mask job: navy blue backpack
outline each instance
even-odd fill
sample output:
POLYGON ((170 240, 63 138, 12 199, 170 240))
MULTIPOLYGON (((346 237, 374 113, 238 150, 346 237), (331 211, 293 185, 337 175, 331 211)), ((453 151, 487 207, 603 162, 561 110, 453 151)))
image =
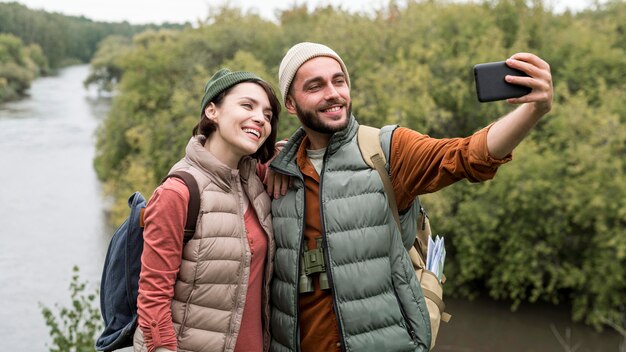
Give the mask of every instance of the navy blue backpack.
MULTIPOLYGON (((105 329, 96 342, 96 351, 112 351, 122 348, 132 346, 134 333, 137 326, 137 302, 139 278, 141 267, 141 256, 143 248, 143 213, 146 206, 146 200, 139 192, 135 192, 129 199, 130 215, 115 232, 109 244, 102 274, 100 293, 100 307, 102 316, 104 320, 105 329)), ((184 238, 184 244, 194 235, 200 204, 200 195, 196 181, 193 176, 186 172, 178 171, 167 176, 162 182, 171 177, 182 179, 188 187, 190 196, 187 215, 184 238)))

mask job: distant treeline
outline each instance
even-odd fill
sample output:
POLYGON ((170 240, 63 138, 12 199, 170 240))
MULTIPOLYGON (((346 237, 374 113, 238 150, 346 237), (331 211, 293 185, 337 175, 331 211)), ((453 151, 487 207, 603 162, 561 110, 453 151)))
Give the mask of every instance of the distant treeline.
MULTIPOLYGON (((118 81, 112 107, 98 134, 95 166, 108 194, 116 200, 112 213, 116 223, 127 209, 126 198, 136 189, 149 195, 172 164, 182 156, 193 126, 197 123, 203 86, 212 73, 220 67, 257 72, 276 86, 278 66, 286 50, 294 43, 307 40, 328 44, 342 56, 350 72, 354 113, 360 123, 378 126, 395 123, 438 137, 467 136, 514 108, 503 102, 479 104, 476 97, 471 67, 476 63, 503 60, 520 50, 536 53, 551 65, 555 89, 555 106, 515 152, 511 163, 502 167, 494 180, 480 185, 462 182, 423 199, 430 212, 434 231, 445 236, 448 255, 445 269, 448 279, 446 292, 465 297, 484 295, 513 303, 544 301, 572 306, 572 318, 598 327, 624 323, 626 288, 626 85, 626 3, 616 0, 580 13, 553 13, 542 1, 492 0, 481 3, 430 1, 411 1, 399 7, 394 0, 375 14, 353 14, 330 6, 310 11, 304 6, 282 12, 277 23, 228 7, 215 12, 205 25, 180 31, 148 31, 127 40, 119 38, 104 42, 94 61, 92 81, 109 90, 118 81)), ((298 123, 297 118, 282 113, 279 134, 284 137, 293 132, 298 123)))
POLYGON ((179 29, 185 26, 180 24, 148 25, 132 25, 126 22, 116 23, 96 22, 83 17, 68 16, 56 13, 51 13, 39 10, 32 10, 23 5, 14 2, 10 3, 0 3, 0 102, 4 100, 14 98, 20 95, 30 86, 30 82, 40 74, 45 74, 50 70, 73 63, 89 61, 101 40, 110 35, 118 35, 128 37, 148 29, 169 28, 179 29))

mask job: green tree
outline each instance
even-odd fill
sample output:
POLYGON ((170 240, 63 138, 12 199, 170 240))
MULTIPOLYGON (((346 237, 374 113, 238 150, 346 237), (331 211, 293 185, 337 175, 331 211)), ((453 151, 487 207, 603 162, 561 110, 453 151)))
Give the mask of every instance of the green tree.
POLYGON ((116 83, 121 79, 123 71, 122 63, 125 55, 131 49, 131 39, 126 37, 114 35, 106 38, 100 42, 99 46, 90 63, 90 73, 83 83, 86 87, 93 84, 97 86, 100 92, 112 92, 116 83))
POLYGON ((19 38, 9 34, 0 34, 0 102, 2 101, 16 98, 24 93, 29 87, 34 78, 36 78, 41 71, 47 69, 47 65, 45 59, 41 54, 41 49, 36 45, 25 46, 19 38))
MULTIPOLYGON (((542 301, 571 304, 573 318, 598 327, 622 321, 626 291, 626 223, 624 169, 626 106, 623 96, 626 87, 622 77, 626 69, 624 32, 625 2, 613 1, 578 14, 554 14, 542 1, 493 0, 480 3, 425 1, 391 2, 374 14, 350 14, 339 7, 323 6, 310 10, 305 6, 295 6, 279 14, 279 24, 263 20, 258 15, 227 6, 216 9, 204 24, 180 31, 149 31, 135 36, 129 48, 122 53, 103 49, 102 56, 122 68, 112 109, 98 133, 96 168, 108 194, 114 196, 118 221, 127 209, 125 198, 136 189, 149 194, 181 154, 199 117, 199 103, 207 78, 220 67, 256 71, 276 86, 276 75, 283 53, 297 41, 324 42, 341 54, 350 72, 354 112, 361 123, 376 125, 398 123, 436 137, 466 136, 515 108, 503 102, 479 104, 476 97, 471 67, 476 63, 503 60, 518 51, 535 52, 551 65, 555 90, 554 108, 515 152, 513 163, 502 167, 494 181, 476 185, 463 182, 423 198, 432 215, 434 229, 448 237, 447 291, 454 295, 468 297, 484 294, 514 303, 542 301)), ((300 123, 283 112, 278 136, 288 136, 300 123)))
POLYGON ((18 37, 28 45, 35 43, 39 45, 52 68, 57 68, 72 63, 89 61, 96 50, 99 42, 110 35, 119 35, 128 37, 146 30, 164 28, 181 29, 186 27, 190 24, 173 24, 167 23, 161 26, 153 25, 131 25, 127 22, 115 23, 93 21, 84 17, 68 16, 57 13, 51 13, 40 10, 32 10, 16 2, 0 3, 0 33, 9 33, 18 37))
MULTIPOLYGON (((457 205, 452 207, 440 229, 448 234, 454 249, 448 269, 451 289, 466 295, 474 295, 473 287, 485 285, 492 298, 511 300, 515 306, 523 301, 573 302, 573 319, 600 326, 606 318, 617 320, 624 312, 619 302, 626 292, 626 208, 623 158, 615 157, 625 153, 626 127, 608 105, 601 107, 588 106, 585 95, 565 96, 567 103, 558 106, 541 127, 542 131, 520 146, 514 163, 503 168, 494 181, 470 187, 455 186, 443 192, 444 198, 457 205)), ((608 100, 616 99, 621 92, 605 90, 601 94, 608 100)))

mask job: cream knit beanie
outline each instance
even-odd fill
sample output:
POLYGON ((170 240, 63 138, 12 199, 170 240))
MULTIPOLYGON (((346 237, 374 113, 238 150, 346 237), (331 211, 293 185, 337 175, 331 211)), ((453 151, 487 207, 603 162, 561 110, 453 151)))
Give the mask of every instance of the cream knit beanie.
POLYGON ((322 44, 307 42, 302 42, 291 47, 284 57, 279 67, 279 71, 278 75, 279 81, 279 86, 282 96, 284 105, 291 84, 300 66, 309 60, 315 57, 324 56, 330 57, 338 61, 345 76, 348 87, 350 87, 350 82, 348 72, 344 63, 337 53, 330 48, 322 44))

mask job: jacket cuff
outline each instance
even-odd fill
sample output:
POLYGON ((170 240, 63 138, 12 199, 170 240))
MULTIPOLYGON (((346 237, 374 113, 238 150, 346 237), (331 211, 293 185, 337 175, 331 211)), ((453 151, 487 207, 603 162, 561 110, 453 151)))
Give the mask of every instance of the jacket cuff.
POLYGON ((176 336, 171 325, 171 321, 159 324, 156 320, 152 320, 148 327, 142 327, 144 334, 144 341, 148 352, 154 352, 159 347, 163 347, 175 351, 177 350, 176 336))
POLYGON ((469 145, 470 160, 471 160, 475 163, 482 165, 496 168, 499 166, 512 160, 512 152, 500 159, 496 158, 490 155, 487 144, 487 136, 488 132, 495 122, 474 133, 471 139, 469 145))

